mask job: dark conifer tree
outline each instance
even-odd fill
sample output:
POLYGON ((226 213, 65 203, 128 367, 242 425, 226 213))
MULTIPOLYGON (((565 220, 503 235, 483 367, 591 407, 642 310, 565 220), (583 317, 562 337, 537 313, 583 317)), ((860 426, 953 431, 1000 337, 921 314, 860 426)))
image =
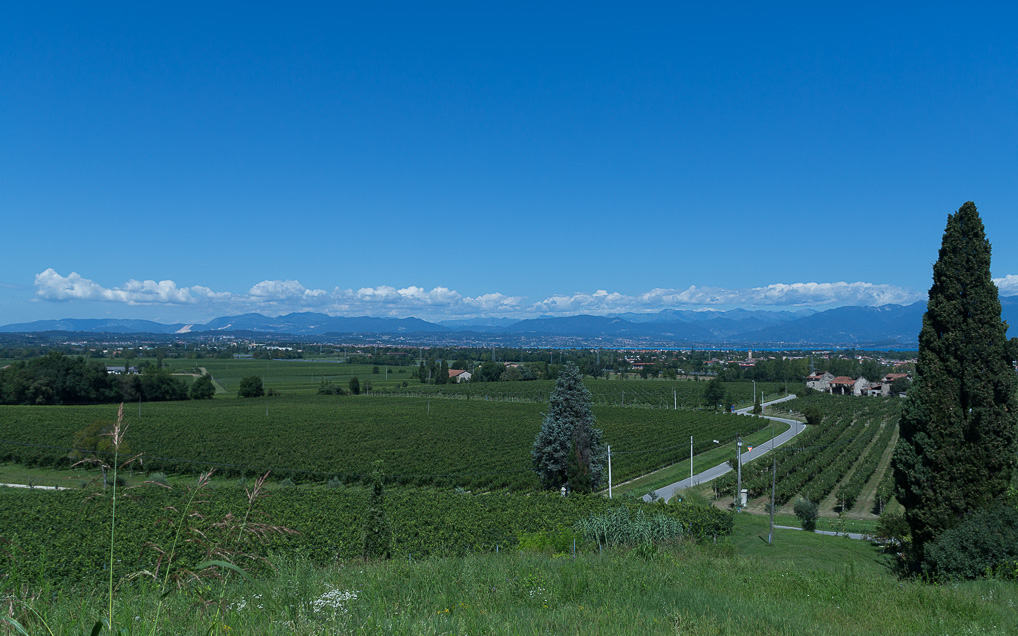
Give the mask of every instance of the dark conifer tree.
POLYGON ((532 454, 534 468, 546 488, 558 488, 568 483, 570 490, 588 492, 599 488, 604 478, 604 453, 601 430, 595 428, 590 393, 582 381, 582 375, 574 364, 568 362, 559 376, 549 402, 549 410, 534 443, 532 454))
POLYGON ((910 388, 900 422, 900 435, 893 461, 896 495, 904 507, 912 538, 911 567, 922 568, 925 546, 973 512, 986 508, 1005 495, 1016 463, 1015 395, 1016 381, 996 286, 990 276, 990 247, 974 203, 968 202, 948 218, 938 259, 933 268, 933 282, 919 340, 919 353, 915 380, 910 388))
POLYGON ((387 559, 391 558, 392 538, 392 532, 384 511, 384 478, 380 459, 375 463, 372 475, 372 489, 368 513, 365 519, 363 542, 363 555, 365 559, 387 559))

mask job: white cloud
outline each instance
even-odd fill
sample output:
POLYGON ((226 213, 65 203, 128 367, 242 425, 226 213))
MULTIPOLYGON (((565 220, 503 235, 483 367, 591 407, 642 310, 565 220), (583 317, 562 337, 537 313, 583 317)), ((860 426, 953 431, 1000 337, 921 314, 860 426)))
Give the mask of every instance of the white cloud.
POLYGON ((107 288, 74 272, 64 277, 50 267, 35 276, 36 296, 48 300, 93 300, 125 303, 134 305, 145 304, 192 304, 201 299, 222 299, 229 298, 230 294, 217 292, 202 286, 179 288, 173 280, 165 280, 159 281, 130 279, 120 287, 107 288))
MULTIPOLYGON (((528 317, 541 314, 604 314, 658 311, 664 309, 699 309, 812 307, 819 308, 847 305, 876 305, 913 302, 921 298, 920 294, 897 286, 862 282, 819 282, 777 283, 759 287, 735 289, 691 286, 684 289, 656 288, 643 293, 629 294, 600 289, 590 292, 552 295, 535 302, 497 292, 466 296, 451 288, 439 286, 430 289, 413 285, 400 288, 384 285, 351 289, 336 287, 331 290, 307 288, 298 280, 264 280, 251 286, 246 293, 217 291, 201 285, 181 287, 171 280, 130 280, 119 286, 107 287, 73 272, 65 276, 49 268, 35 276, 36 297, 52 301, 90 300, 137 305, 200 305, 210 311, 232 312, 251 311, 274 314, 305 310, 313 310, 339 315, 414 316, 431 319, 491 316, 528 317)), ((1000 288, 1018 293, 1018 275, 995 279, 1000 288)))
POLYGON ((1000 294, 1005 296, 1018 295, 1018 275, 1010 274, 1003 277, 993 279, 993 281, 998 287, 1000 294))
POLYGON ((311 303, 318 301, 326 301, 329 292, 319 289, 306 289, 298 280, 264 280, 251 287, 248 293, 250 297, 266 301, 297 301, 302 300, 311 303))
POLYGON ((860 305, 875 306, 893 303, 906 304, 918 301, 922 297, 914 291, 891 285, 860 282, 842 282, 826 283, 807 282, 803 283, 776 283, 761 287, 736 289, 691 286, 685 289, 668 289, 656 288, 642 294, 630 295, 600 290, 594 292, 552 296, 537 302, 533 306, 536 311, 544 313, 604 313, 652 311, 671 308, 684 309, 717 308, 722 309, 737 307, 745 308, 860 305))

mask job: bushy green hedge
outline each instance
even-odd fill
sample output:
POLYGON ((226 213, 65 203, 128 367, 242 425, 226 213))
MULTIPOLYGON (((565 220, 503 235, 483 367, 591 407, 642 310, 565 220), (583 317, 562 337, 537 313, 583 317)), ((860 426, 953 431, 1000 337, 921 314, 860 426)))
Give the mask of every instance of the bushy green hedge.
POLYGON ((971 579, 1004 570, 1013 571, 1018 563, 1018 510, 1007 506, 998 506, 971 514, 957 526, 941 533, 935 541, 925 546, 925 557, 923 563, 927 573, 935 577, 971 579))

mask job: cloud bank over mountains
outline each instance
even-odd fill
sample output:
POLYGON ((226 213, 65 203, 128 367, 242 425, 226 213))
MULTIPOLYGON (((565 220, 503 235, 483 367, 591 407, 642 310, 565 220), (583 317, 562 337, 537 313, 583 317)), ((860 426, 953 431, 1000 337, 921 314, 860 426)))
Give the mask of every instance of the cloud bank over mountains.
MULTIPOLYGON (((659 311, 663 309, 778 309, 804 307, 820 309, 842 306, 877 306, 889 304, 909 304, 925 298, 924 293, 889 284, 862 282, 812 282, 776 283, 759 287, 733 289, 692 285, 684 289, 656 288, 640 294, 628 294, 605 290, 553 295, 536 301, 495 291, 472 296, 441 286, 430 289, 414 286, 400 288, 384 285, 374 287, 319 289, 307 288, 297 280, 264 280, 253 285, 245 292, 216 291, 203 285, 180 286, 173 280, 129 280, 118 286, 108 287, 74 272, 64 276, 50 267, 35 276, 35 298, 45 301, 96 301, 141 306, 200 307, 207 310, 253 311, 268 312, 317 311, 335 315, 414 316, 428 319, 485 316, 523 318, 541 315, 604 314, 659 311)), ((1018 274, 995 279, 1003 295, 1018 295, 1018 274)))

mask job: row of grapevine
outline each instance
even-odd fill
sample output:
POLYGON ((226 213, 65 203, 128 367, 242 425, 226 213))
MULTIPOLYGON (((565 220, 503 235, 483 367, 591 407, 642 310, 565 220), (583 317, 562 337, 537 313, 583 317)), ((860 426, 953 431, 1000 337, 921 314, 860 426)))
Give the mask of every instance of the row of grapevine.
MULTIPOLYGON (((542 419, 542 405, 355 396, 286 396, 260 400, 219 400, 142 405, 140 417, 131 405, 125 411, 128 427, 126 439, 132 453, 142 453, 144 469, 190 474, 212 467, 227 475, 259 474, 267 470, 297 482, 336 479, 348 483, 367 481, 374 460, 382 459, 391 482, 413 486, 456 486, 481 490, 498 489, 529 490, 538 488, 538 479, 531 469, 530 452, 542 419)), ((699 453, 713 446, 713 438, 725 442, 762 428, 767 420, 700 411, 643 410, 598 405, 594 410, 597 423, 614 452, 613 473, 616 482, 635 477, 688 457, 690 435, 695 439, 694 450, 699 453)), ((73 462, 69 454, 77 433, 96 421, 111 422, 116 407, 106 406, 0 406, 0 460, 32 465, 67 467, 73 462)))
MULTIPOLYGON (((870 467, 870 455, 876 454, 877 462, 890 441, 900 405, 895 399, 820 395, 812 395, 781 405, 792 411, 800 411, 811 405, 819 406, 824 414, 821 425, 811 427, 786 445, 776 451, 777 474, 775 488, 776 503, 783 505, 799 494, 817 502, 832 493, 861 458, 858 469, 854 472, 862 481, 857 490, 854 484, 843 492, 855 499, 877 466, 870 467)), ((743 466, 743 486, 751 497, 759 497, 769 492, 771 487, 771 462, 755 462, 743 466)), ((714 484, 718 492, 731 492, 735 489, 736 477, 730 473, 714 484)))
POLYGON ((812 501, 819 502, 833 492, 835 488, 849 472, 877 435, 880 428, 880 423, 855 422, 846 427, 846 431, 850 431, 849 440, 843 448, 832 447, 825 456, 821 456, 819 460, 824 466, 823 470, 810 481, 803 491, 805 497, 812 501))
MULTIPOLYGON (((319 565, 357 557, 362 553, 362 534, 368 510, 369 490, 364 488, 309 489, 299 487, 273 490, 258 501, 252 519, 258 522, 260 540, 250 533, 238 533, 226 519, 242 519, 248 502, 243 490, 212 485, 195 502, 194 515, 185 518, 188 541, 178 542, 175 568, 189 568, 206 559, 210 549, 228 552, 237 546, 253 557, 281 554, 305 557, 319 565), (248 540, 241 546, 233 545, 240 536, 248 540)), ((643 504, 592 496, 545 494, 509 494, 472 495, 438 490, 392 489, 385 491, 385 514, 393 533, 393 554, 403 559, 468 553, 512 549, 521 534, 570 527, 586 517, 622 506, 632 508, 643 504)), ((110 498, 80 491, 39 493, 0 487, 0 563, 4 564, 0 593, 23 584, 103 580, 109 550, 110 498)), ((167 553, 177 519, 173 509, 183 510, 187 493, 146 486, 118 496, 115 575, 116 581, 145 569, 154 571, 161 546, 167 553)), ((687 505, 667 505, 654 508, 682 523, 684 535, 697 539, 730 534, 731 514, 713 508, 687 505)))
POLYGON ((853 473, 838 490, 837 496, 842 505, 846 510, 854 507, 862 490, 875 473, 883 456, 887 449, 896 430, 896 422, 890 422, 885 420, 882 425, 880 434, 859 463, 853 473))

